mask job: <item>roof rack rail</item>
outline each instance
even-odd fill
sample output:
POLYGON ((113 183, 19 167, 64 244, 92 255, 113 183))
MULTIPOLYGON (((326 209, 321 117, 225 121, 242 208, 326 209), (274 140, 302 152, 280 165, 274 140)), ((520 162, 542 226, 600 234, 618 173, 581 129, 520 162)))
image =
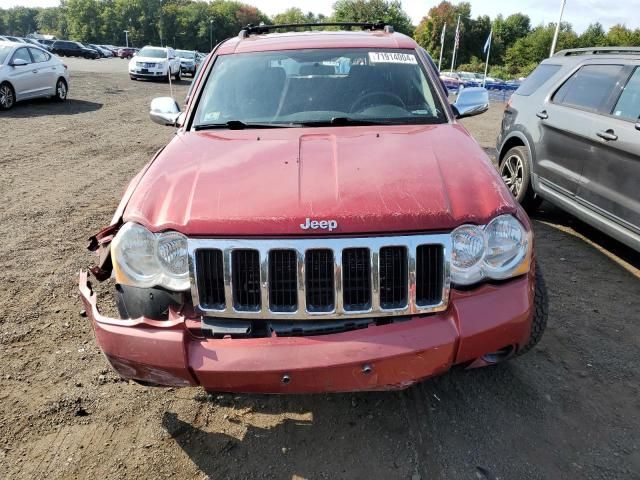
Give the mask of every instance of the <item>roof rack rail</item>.
POLYGON ((626 55, 624 54, 640 55, 640 47, 632 47, 614 46, 612 47, 597 47, 577 48, 558 51, 554 56, 563 56, 586 55, 592 54, 593 55, 604 54, 626 55))
POLYGON ((343 27, 348 28, 355 27, 359 27, 363 30, 383 30, 388 33, 394 33, 394 27, 381 21, 375 22, 328 22, 308 23, 286 24, 275 24, 269 25, 261 24, 259 25, 249 24, 239 32, 239 37, 245 38, 251 34, 266 34, 274 30, 306 28, 317 27, 343 27))

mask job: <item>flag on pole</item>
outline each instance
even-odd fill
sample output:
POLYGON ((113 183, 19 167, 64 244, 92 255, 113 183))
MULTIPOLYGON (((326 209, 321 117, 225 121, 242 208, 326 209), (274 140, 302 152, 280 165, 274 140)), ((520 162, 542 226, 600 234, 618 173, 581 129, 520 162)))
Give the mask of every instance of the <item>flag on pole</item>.
POLYGON ((438 68, 439 73, 441 69, 442 60, 443 56, 444 44, 446 28, 446 23, 444 23, 443 28, 441 35, 440 57, 439 59, 438 68))
POLYGON ((458 15, 458 17, 455 34, 454 48, 453 51, 451 69, 451 73, 453 73, 454 65, 455 67, 456 52, 459 45, 459 39, 460 19, 461 15, 458 15))
POLYGON ((487 39, 483 49, 483 52, 486 54, 489 49, 491 43, 492 37, 492 28, 487 39))

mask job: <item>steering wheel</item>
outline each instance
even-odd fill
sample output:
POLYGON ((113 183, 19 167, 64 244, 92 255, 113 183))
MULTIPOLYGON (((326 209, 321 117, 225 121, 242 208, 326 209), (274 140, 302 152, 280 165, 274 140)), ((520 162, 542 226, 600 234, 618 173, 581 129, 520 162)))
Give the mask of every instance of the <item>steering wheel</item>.
POLYGON ((381 91, 376 91, 365 94, 359 97, 351 106, 350 113, 360 111, 355 107, 360 107, 366 100, 372 97, 379 96, 383 96, 393 100, 393 104, 397 105, 406 110, 406 105, 401 97, 393 93, 381 91))

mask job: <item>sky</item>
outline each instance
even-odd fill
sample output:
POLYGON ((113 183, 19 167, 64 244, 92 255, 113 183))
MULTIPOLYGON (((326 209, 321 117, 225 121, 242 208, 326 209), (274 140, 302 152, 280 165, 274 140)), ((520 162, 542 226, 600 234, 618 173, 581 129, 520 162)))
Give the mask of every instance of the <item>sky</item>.
MULTIPOLYGON (((580 33, 591 23, 598 21, 603 24, 605 30, 618 23, 626 24, 630 29, 640 28, 640 0, 567 0, 563 20, 572 23, 575 31, 580 33)), ((501 12, 505 17, 512 13, 522 12, 530 15, 533 26, 543 23, 555 22, 559 14, 561 0, 468 0, 472 5, 472 16, 487 15, 494 19, 501 12)), ((254 5, 269 15, 277 14, 294 5, 307 12, 330 14, 335 0, 298 0, 293 3, 289 0, 242 0, 246 3, 254 5)), ((417 25, 430 8, 438 4, 440 0, 402 0, 403 7, 411 17, 414 25, 417 25)), ((19 5, 40 7, 55 6, 59 4, 59 0, 2 0, 1 7, 6 8, 19 5)), ((453 0, 454 5, 460 1, 453 0)))

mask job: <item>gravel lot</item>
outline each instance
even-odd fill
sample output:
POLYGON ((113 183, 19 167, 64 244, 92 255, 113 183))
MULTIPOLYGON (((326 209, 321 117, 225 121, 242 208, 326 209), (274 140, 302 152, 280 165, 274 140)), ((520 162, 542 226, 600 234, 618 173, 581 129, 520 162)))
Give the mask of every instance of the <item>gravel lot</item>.
MULTIPOLYGON (((37 100, 0 113, 4 132, 0 157, 0 311, 0 478, 234 478, 477 479, 640 478, 640 256, 546 204, 534 219, 539 262, 545 274, 550 292, 549 328, 540 345, 526 356, 495 367, 472 371, 454 371, 401 392, 302 396, 207 395, 199 389, 153 389, 122 381, 110 369, 97 348, 77 294, 77 272, 94 260, 85 250, 86 238, 108 223, 127 182, 174 133, 149 121, 147 114, 150 99, 169 93, 167 84, 129 81, 124 59, 94 61, 64 59, 73 74, 69 100, 63 104, 37 100)), ((502 105, 495 104, 487 114, 464 122, 490 154, 499 127, 502 105)), ((175 86, 178 99, 187 92, 188 80, 175 86)))

